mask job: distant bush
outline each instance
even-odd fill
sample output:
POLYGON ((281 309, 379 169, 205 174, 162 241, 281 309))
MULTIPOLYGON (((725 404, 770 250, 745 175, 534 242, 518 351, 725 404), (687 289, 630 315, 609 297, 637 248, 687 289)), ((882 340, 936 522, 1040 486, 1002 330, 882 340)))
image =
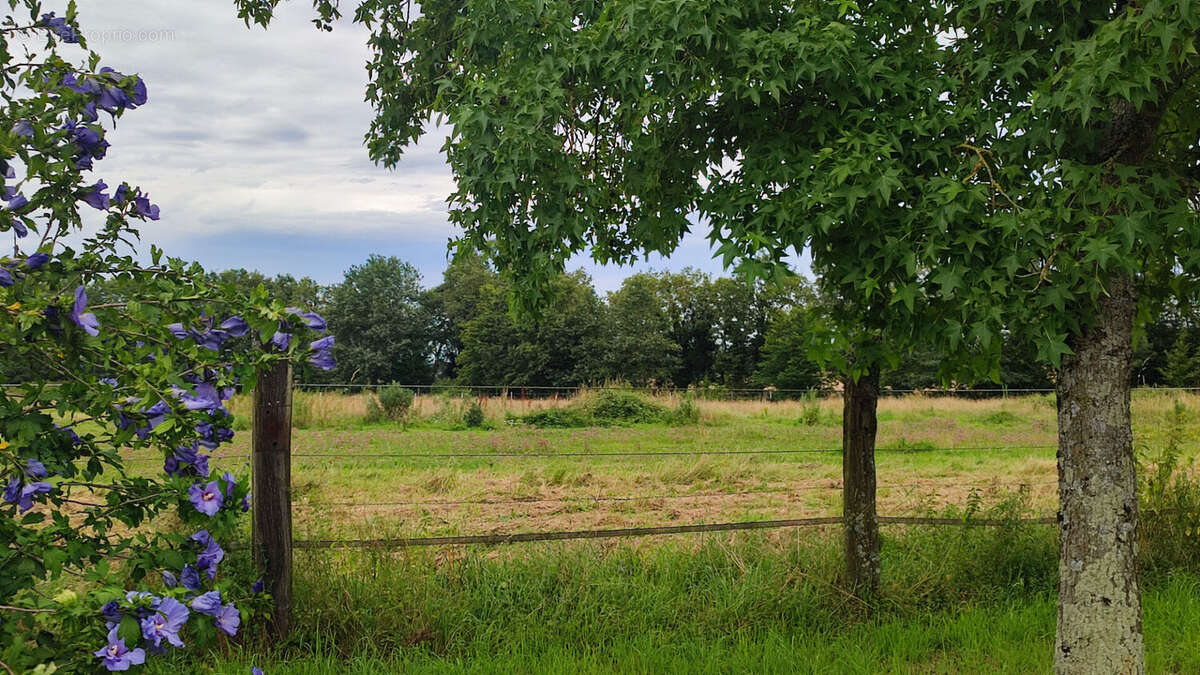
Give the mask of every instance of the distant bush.
POLYGON ((672 411, 640 394, 630 391, 611 389, 601 389, 582 393, 564 407, 546 409, 527 414, 519 419, 524 423, 540 427, 574 428, 592 426, 610 426, 669 421, 672 411))
POLYGON ((482 427, 486 420, 484 412, 478 400, 470 404, 463 415, 463 421, 464 425, 470 428, 475 428, 482 427))
POLYGON ((368 422, 377 422, 385 420, 406 422, 414 401, 415 395, 413 391, 404 387, 394 384, 380 388, 367 402, 367 413, 366 417, 368 422))
POLYGON ((518 418, 523 423, 538 427, 549 428, 575 428, 591 426, 592 422, 591 418, 578 409, 571 407, 561 407, 559 408, 550 408, 527 414, 518 418))
POLYGON ((585 394, 578 400, 596 421, 602 424, 641 423, 650 423, 662 421, 667 410, 664 406, 653 402, 643 395, 634 392, 610 389, 602 389, 594 393, 585 394))
POLYGON ((684 395, 680 400, 679 404, 675 410, 668 412, 666 421, 671 424, 677 426, 694 425, 699 423, 700 415, 700 410, 690 395, 684 395))

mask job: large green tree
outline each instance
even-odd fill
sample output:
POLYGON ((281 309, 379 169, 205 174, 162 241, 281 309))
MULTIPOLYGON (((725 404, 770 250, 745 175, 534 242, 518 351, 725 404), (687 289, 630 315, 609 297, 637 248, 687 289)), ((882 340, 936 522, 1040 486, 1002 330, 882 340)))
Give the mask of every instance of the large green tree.
POLYGON ((965 85, 954 92, 957 108, 982 110, 996 118, 991 126, 981 124, 967 144, 977 155, 977 177, 993 192, 993 209, 980 224, 981 246, 995 253, 997 265, 966 270, 967 282, 982 283, 991 275, 1008 299, 1009 327, 1038 344, 1040 357, 1057 368, 1060 498, 1060 580, 1055 665, 1063 673, 1145 672, 1136 551, 1138 521, 1135 466, 1129 410, 1134 328, 1166 294, 1194 295, 1200 239, 1194 208, 1200 114, 1195 93, 1200 63, 1194 43, 1200 24, 1200 8, 1186 2, 1110 2, 1012 3, 975 0, 958 6, 949 67, 960 73, 965 85))
POLYGON ((596 294, 589 278, 581 272, 558 275, 551 279, 548 297, 555 309, 536 318, 511 311, 509 300, 511 296, 509 284, 502 280, 493 280, 482 287, 481 298, 476 315, 464 323, 461 335, 463 347, 458 356, 458 380, 464 384, 479 386, 495 385, 567 387, 590 384, 602 384, 612 376, 606 365, 606 307, 596 294))
POLYGON ((421 385, 432 380, 431 340, 434 334, 430 312, 422 302, 423 294, 418 271, 410 264, 393 257, 373 255, 362 265, 352 266, 345 274, 343 281, 329 290, 325 316, 331 329, 338 337, 333 351, 338 363, 335 378, 342 382, 378 384, 392 382, 421 385))
MULTIPOLYGON (((826 358, 848 378, 845 458, 866 463, 878 370, 908 344, 930 343, 947 352, 946 368, 995 375, 1003 330, 1018 331, 1058 373, 1061 559, 1056 669, 1063 673, 1143 672, 1144 662, 1135 554, 1138 509, 1128 408, 1133 326, 1141 308, 1167 290, 1187 292, 1200 260, 1200 236, 1192 203, 1197 166, 1197 35, 1200 9, 1183 1, 1034 3, 1006 1, 793 3, 776 0, 663 0, 561 1, 429 0, 414 14, 405 3, 366 0, 355 16, 372 28, 369 99, 379 110, 367 138, 372 157, 392 165, 420 134, 430 113, 442 115, 455 127, 446 149, 458 181, 451 212, 469 245, 486 250, 522 287, 520 297, 537 304, 566 259, 585 248, 603 262, 671 251, 696 222, 704 223, 727 264, 764 277, 795 249, 808 248, 825 291, 843 300, 826 358)), ((266 22, 273 2, 241 2, 243 17, 266 22)), ((335 3, 317 1, 325 20, 337 12, 335 3)))
POLYGON ((679 366, 680 346, 670 336, 671 320, 659 294, 659 279, 652 275, 643 273, 629 276, 624 280, 620 289, 608 295, 608 321, 606 341, 608 369, 612 377, 636 386, 663 385, 673 384, 672 377, 679 366))
POLYGON ((444 273, 442 283, 426 293, 425 302, 432 314, 435 373, 439 378, 454 379, 458 374, 458 356, 464 348, 462 336, 467 323, 478 315, 484 309, 479 306, 484 298, 484 291, 486 286, 497 281, 497 276, 483 258, 470 252, 464 252, 451 261, 444 273))
POLYGON ((206 276, 211 283, 228 287, 242 293, 249 294, 262 284, 270 298, 278 300, 288 306, 308 308, 312 311, 321 311, 324 305, 324 296, 328 289, 309 277, 297 278, 290 274, 281 274, 271 277, 257 271, 249 271, 241 268, 210 272, 206 276))
MULTIPOLYGON (((844 431, 846 546, 850 582, 869 591, 878 581, 878 537, 874 503, 874 432, 879 369, 915 339, 944 340, 950 351, 992 346, 1001 319, 978 315, 957 270, 931 272, 947 261, 961 266, 976 256, 962 207, 952 208, 944 188, 957 185, 963 156, 952 149, 964 136, 944 94, 955 82, 939 65, 941 8, 898 1, 879 6, 887 11, 859 12, 853 4, 812 3, 801 7, 777 0, 574 2, 449 0, 422 3, 417 15, 404 3, 363 1, 355 17, 372 27, 369 99, 379 111, 367 136, 371 155, 386 164, 395 164, 431 114, 444 115, 455 129, 445 149, 458 181, 450 215, 464 230, 463 244, 487 252, 528 305, 546 305, 551 280, 571 256, 586 249, 600 262, 628 262, 650 252, 669 253, 699 221, 726 262, 744 275, 779 280, 792 253, 807 248, 828 292, 842 299, 821 353, 847 380, 844 431)), ((240 3, 246 20, 267 21, 271 3, 240 3)), ((726 328, 728 338, 761 340, 766 333, 726 328)), ((980 202, 983 190, 966 190, 962 203, 980 202)), ((750 376, 744 359, 733 359, 739 378, 750 376)), ((335 4, 318 2, 326 17, 336 13, 335 4)), ((966 363, 976 371, 987 370, 984 359, 966 363)))

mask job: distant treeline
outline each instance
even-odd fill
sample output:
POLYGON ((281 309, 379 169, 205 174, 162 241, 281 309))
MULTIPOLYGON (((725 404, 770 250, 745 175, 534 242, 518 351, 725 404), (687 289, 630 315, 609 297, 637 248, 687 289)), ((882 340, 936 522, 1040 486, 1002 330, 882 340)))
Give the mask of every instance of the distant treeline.
MULTIPOLYGON (((509 284, 480 258, 467 256, 450 263, 439 286, 425 290, 415 267, 396 258, 372 255, 363 264, 349 268, 340 284, 329 286, 289 275, 271 277, 241 269, 209 273, 213 280, 249 291, 260 284, 287 305, 314 308, 325 316, 336 339, 337 369, 328 373, 303 373, 305 381, 372 384, 384 383, 537 386, 574 386, 621 382, 636 386, 807 389, 830 383, 830 375, 809 357, 809 345, 831 299, 820 297, 812 285, 799 276, 776 284, 713 277, 695 270, 632 274, 618 290, 601 296, 582 271, 556 277, 540 317, 520 317, 509 308, 509 284)), ((1200 315, 1171 306, 1145 324, 1135 357, 1134 384, 1148 386, 1200 386, 1200 315)), ((1032 345, 1012 342, 1005 346, 998 382, 975 383, 978 387, 1052 388, 1053 375, 1037 364, 1032 345)), ((882 385, 897 389, 938 387, 938 353, 917 351, 883 374, 882 385)), ((6 381, 23 380, 20 364, 4 364, 6 381)), ((120 296, 119 289, 99 290, 100 295, 120 296)))

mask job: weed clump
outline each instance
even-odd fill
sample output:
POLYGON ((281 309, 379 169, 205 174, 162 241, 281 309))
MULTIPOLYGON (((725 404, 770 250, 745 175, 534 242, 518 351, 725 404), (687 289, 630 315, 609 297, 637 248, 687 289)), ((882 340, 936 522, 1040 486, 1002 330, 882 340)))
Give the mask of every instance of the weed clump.
POLYGON ((698 424, 700 420, 700 410, 690 394, 682 397, 676 409, 668 412, 666 421, 674 426, 685 426, 698 424))
POLYGON ((602 389, 582 394, 565 407, 540 410, 521 417, 520 422, 539 427, 574 428, 592 426, 622 426, 670 421, 672 411, 640 394, 634 392, 612 389, 602 389))
POLYGON ((1001 410, 977 417, 979 423, 984 426, 1006 426, 1015 424, 1023 421, 1018 415, 1006 410, 1001 410))
POLYGON ((485 414, 479 402, 475 401, 469 405, 463 415, 463 424, 469 428, 474 428, 483 427, 485 420, 485 414))
POLYGON ((639 393, 616 389, 600 389, 582 394, 565 407, 543 409, 515 419, 520 422, 534 426, 546 428, 576 428, 592 426, 623 426, 661 423, 676 426, 699 424, 700 410, 690 395, 682 397, 677 408, 671 409, 639 393))
POLYGON ((393 384, 379 389, 375 396, 368 399, 367 406, 367 422, 377 422, 385 420, 405 422, 412 407, 415 396, 413 391, 401 386, 393 384))
POLYGON ((815 426, 819 424, 821 413, 820 403, 815 392, 809 391, 803 395, 800 422, 802 426, 815 426))
POLYGON ((1138 474, 1144 477, 1140 492, 1140 551, 1144 568, 1150 571, 1191 570, 1200 569, 1200 548, 1195 544, 1200 535, 1200 481, 1193 470, 1194 459, 1182 457, 1181 448, 1186 436, 1187 408, 1177 400, 1173 410, 1168 413, 1168 436, 1166 446, 1149 462, 1143 462, 1138 474))

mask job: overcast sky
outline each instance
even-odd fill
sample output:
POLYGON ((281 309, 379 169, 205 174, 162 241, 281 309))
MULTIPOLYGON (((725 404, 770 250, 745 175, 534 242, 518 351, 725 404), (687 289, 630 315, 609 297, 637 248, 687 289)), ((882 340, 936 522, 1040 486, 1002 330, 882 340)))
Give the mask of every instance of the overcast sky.
MULTIPOLYGON (((374 253, 397 256, 418 266, 427 285, 440 283, 451 232, 444 199, 452 190, 452 176, 439 150, 446 132, 433 129, 393 172, 371 163, 362 141, 373 112, 363 100, 368 55, 363 29, 344 19, 331 34, 317 31, 311 24, 311 2, 283 2, 270 29, 248 29, 237 20, 231 0, 79 0, 80 23, 103 64, 123 72, 142 74, 149 88, 149 104, 126 115, 109 138, 113 145, 106 159, 97 163, 97 174, 111 185, 126 180, 147 190, 162 210, 162 219, 142 229, 144 238, 165 248, 168 254, 198 260, 208 269, 245 267, 272 274, 308 275, 325 284, 340 280, 345 269, 374 253)), ((702 236, 692 235, 668 261, 658 259, 638 268, 679 269, 690 265, 718 275, 722 271, 702 236)), ((572 268, 586 268, 601 290, 613 290, 632 269, 597 266, 582 258, 572 268)))

